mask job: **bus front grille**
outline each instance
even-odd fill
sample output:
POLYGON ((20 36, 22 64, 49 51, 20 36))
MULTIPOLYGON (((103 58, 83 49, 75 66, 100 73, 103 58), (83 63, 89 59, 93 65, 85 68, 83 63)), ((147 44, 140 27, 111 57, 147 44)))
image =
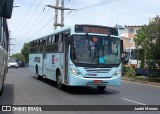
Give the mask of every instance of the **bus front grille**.
POLYGON ((87 72, 94 73, 109 73, 111 70, 111 68, 94 68, 86 67, 84 68, 87 72))

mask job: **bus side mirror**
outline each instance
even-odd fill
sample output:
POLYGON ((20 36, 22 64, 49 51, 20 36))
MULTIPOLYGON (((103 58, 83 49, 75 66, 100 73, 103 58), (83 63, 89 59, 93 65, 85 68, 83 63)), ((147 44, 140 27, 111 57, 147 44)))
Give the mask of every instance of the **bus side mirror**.
POLYGON ((122 55, 123 51, 123 40, 120 40, 120 52, 122 55))
POLYGON ((5 18, 10 19, 12 14, 13 4, 13 0, 0 0, 0 16, 1 16, 5 18))
POLYGON ((121 57, 121 59, 122 63, 128 64, 127 63, 130 61, 124 57, 121 57))

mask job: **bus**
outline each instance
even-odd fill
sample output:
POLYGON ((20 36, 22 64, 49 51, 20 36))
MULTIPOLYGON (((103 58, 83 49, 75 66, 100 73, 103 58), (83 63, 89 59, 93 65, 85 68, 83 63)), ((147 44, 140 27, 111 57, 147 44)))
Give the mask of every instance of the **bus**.
POLYGON ((9 32, 8 28, 7 19, 11 18, 12 11, 13 5, 13 0, 1 0, 0 3, 0 94, 1 96, 3 92, 3 88, 5 77, 5 75, 7 71, 7 64, 8 54, 9 38, 9 32))
POLYGON ((121 60, 121 53, 123 50, 121 44, 120 36, 118 30, 118 29, 111 27, 96 25, 79 24, 75 24, 75 25, 64 27, 60 29, 29 42, 30 44, 29 65, 29 69, 33 71, 36 75, 37 79, 47 78, 57 82, 57 88, 62 89, 64 85, 73 86, 95 86, 99 90, 104 90, 108 86, 117 86, 121 84, 122 63, 121 60))

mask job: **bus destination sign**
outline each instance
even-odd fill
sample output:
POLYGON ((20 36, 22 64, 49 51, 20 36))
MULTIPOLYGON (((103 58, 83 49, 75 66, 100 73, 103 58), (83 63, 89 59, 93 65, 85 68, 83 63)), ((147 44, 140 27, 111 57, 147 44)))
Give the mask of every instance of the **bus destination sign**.
POLYGON ((100 28, 92 27, 83 27, 83 31, 89 33, 96 33, 105 34, 109 34, 109 33, 108 29, 104 28, 100 28))
POLYGON ((92 33, 103 34, 112 35, 116 35, 117 37, 118 33, 118 30, 115 28, 100 26, 86 25, 76 25, 75 28, 75 32, 80 33, 92 33))

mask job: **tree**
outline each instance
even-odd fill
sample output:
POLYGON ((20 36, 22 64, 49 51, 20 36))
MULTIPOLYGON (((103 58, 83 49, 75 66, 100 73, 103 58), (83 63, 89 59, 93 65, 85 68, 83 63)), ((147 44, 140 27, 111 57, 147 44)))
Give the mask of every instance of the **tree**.
POLYGON ((152 69, 156 69, 158 68, 157 64, 159 64, 160 66, 160 53, 159 55, 160 51, 160 18, 158 15, 153 22, 150 22, 148 26, 145 26, 138 30, 138 31, 135 38, 135 42, 137 47, 141 47, 143 49, 143 53, 139 54, 138 56, 139 56, 142 63, 142 65, 144 68, 145 64, 149 67, 148 68, 152 69))
POLYGON ((25 59, 23 55, 24 54, 18 53, 14 54, 10 57, 12 58, 19 59, 21 61, 25 61, 25 59))
POLYGON ((29 43, 25 43, 22 49, 21 48, 21 53, 22 53, 24 57, 26 62, 29 61, 29 47, 30 47, 29 43))

